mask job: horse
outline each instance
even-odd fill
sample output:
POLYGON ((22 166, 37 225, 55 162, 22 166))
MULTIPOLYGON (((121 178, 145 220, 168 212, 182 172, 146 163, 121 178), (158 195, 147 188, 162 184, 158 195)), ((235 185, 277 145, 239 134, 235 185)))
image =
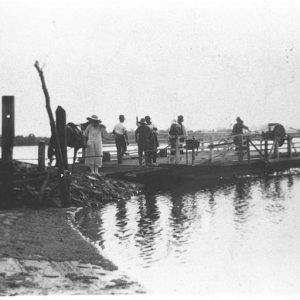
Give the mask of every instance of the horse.
MULTIPOLYGON (((73 169, 77 157, 77 153, 80 148, 85 148, 85 139, 83 133, 84 127, 86 127, 84 123, 79 126, 71 122, 70 122, 66 124, 66 138, 67 146, 75 149, 74 150, 72 169, 73 169)), ((53 161, 53 155, 55 155, 55 145, 54 138, 52 135, 49 142, 48 151, 48 155, 49 163, 50 167, 53 161)))

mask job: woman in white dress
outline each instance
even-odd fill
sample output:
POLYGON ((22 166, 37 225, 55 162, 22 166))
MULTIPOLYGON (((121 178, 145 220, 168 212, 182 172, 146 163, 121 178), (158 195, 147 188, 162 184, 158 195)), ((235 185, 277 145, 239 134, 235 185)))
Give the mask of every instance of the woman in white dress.
POLYGON ((89 167, 91 171, 91 174, 95 174, 99 175, 98 168, 102 167, 102 159, 103 155, 102 146, 102 138, 105 131, 105 126, 100 123, 102 122, 96 115, 92 115, 92 116, 87 118, 89 124, 85 130, 84 135, 86 139, 85 164, 85 165, 89 167))

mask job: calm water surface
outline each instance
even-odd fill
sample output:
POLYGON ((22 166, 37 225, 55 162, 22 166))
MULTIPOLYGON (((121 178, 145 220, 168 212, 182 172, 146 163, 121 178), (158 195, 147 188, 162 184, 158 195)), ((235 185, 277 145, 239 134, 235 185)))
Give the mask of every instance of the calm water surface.
POLYGON ((117 203, 104 205, 100 210, 90 210, 78 216, 76 221, 80 231, 87 237, 98 244, 103 254, 134 279, 138 280, 151 292, 260 292, 267 291, 300 292, 300 170, 294 170, 289 173, 260 178, 246 178, 233 182, 214 184, 206 186, 179 183, 172 187, 149 189, 144 195, 117 203))

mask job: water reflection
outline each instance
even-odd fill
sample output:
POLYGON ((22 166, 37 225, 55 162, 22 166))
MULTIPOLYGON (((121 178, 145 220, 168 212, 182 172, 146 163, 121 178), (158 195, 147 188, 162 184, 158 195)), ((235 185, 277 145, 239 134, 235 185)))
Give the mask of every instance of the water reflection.
POLYGON ((210 188, 209 191, 209 197, 208 201, 210 210, 210 212, 214 214, 215 212, 216 207, 216 203, 214 195, 215 195, 215 190, 210 188))
POLYGON ((264 288, 264 277, 271 281, 269 286, 279 286, 286 282, 289 275, 294 285, 293 276, 280 262, 278 258, 284 255, 291 265, 296 265, 300 271, 300 255, 295 241, 291 242, 292 236, 289 232, 291 224, 295 234, 300 234, 299 207, 297 200, 297 187, 300 191, 300 176, 291 174, 241 179, 234 181, 203 186, 193 183, 148 189, 142 196, 112 204, 107 204, 99 211, 89 211, 77 220, 82 232, 100 243, 111 260, 131 274, 138 274, 142 283, 147 285, 149 277, 153 282, 154 291, 161 283, 156 274, 160 273, 159 277, 170 280, 169 284, 177 289, 187 286, 198 291, 205 287, 212 290, 225 286, 246 287, 248 283, 264 288), (295 246, 286 247, 292 252, 292 256, 279 252, 290 243, 295 246), (273 276, 274 267, 280 269, 279 275, 273 276), (272 255, 270 255, 270 245, 272 245, 272 255), (243 280, 251 277, 251 281, 243 280), (291 216, 295 223, 291 223, 291 216))
MULTIPOLYGON (((156 202, 156 198, 155 194, 150 193, 145 195, 145 197, 140 197, 138 201, 137 226, 137 231, 135 235, 135 245, 139 248, 140 252, 140 256, 147 262, 152 260, 154 251, 155 251, 156 241, 159 237, 159 230, 157 231, 156 221, 159 220, 159 213, 158 208, 156 202)), ((148 263, 143 266, 148 267, 148 263)))
POLYGON ((82 234, 89 238, 93 241, 96 241, 98 245, 102 248, 104 248, 105 240, 103 236, 105 230, 102 218, 100 216, 97 210, 93 210, 89 209, 90 210, 85 210, 77 214, 76 220, 75 220, 82 234))
POLYGON ((122 241, 122 240, 126 240, 128 236, 127 235, 127 229, 128 221, 127 214, 126 201, 122 200, 120 200, 116 205, 116 209, 117 211, 115 215, 116 219, 117 234, 116 234, 118 238, 122 241))
POLYGON ((295 177, 291 174, 288 174, 287 179, 288 185, 287 185, 289 189, 290 191, 293 186, 294 182, 294 181, 293 177, 295 177))
POLYGON ((241 223, 246 222, 249 216, 248 212, 249 208, 249 201, 251 198, 251 182, 249 181, 242 180, 238 180, 235 186, 234 197, 233 201, 234 209, 235 221, 239 223, 241 223))

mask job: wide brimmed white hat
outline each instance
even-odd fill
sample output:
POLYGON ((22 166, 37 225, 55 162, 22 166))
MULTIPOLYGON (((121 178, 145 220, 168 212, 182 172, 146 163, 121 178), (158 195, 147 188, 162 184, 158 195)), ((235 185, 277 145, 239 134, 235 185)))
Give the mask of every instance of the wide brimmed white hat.
POLYGON ((98 117, 97 115, 92 115, 91 117, 87 117, 87 120, 95 122, 97 122, 101 123, 102 122, 98 117))

